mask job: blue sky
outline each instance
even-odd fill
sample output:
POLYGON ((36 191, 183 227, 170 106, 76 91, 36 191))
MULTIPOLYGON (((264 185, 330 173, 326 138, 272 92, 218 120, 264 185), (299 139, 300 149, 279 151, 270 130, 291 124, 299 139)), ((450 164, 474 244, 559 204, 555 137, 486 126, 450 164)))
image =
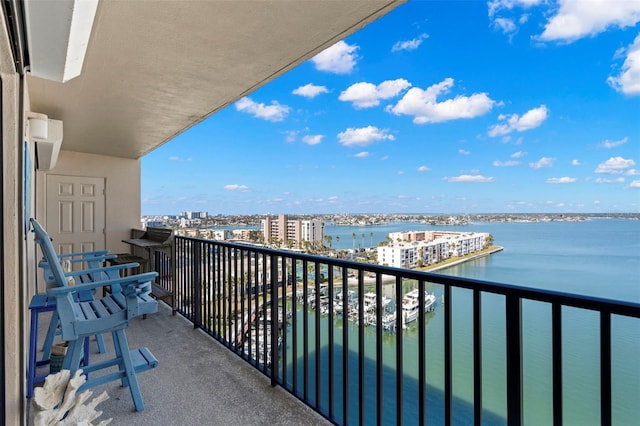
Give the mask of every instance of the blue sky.
POLYGON ((499 0, 491 1, 411 1, 167 143, 142 159, 142 214, 175 214, 185 210, 207 211, 211 214, 352 213, 633 212, 640 212, 640 1, 602 0, 499 0))

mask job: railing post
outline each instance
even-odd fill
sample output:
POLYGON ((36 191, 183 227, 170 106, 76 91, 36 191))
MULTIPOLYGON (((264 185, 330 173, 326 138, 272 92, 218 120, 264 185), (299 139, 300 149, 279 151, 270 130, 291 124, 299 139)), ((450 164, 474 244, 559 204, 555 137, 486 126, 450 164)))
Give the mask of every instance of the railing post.
POLYGON ((506 295, 506 348, 507 354, 506 358, 507 368, 507 424, 513 426, 522 424, 522 351, 521 328, 522 319, 521 316, 521 300, 518 296, 506 295))
POLYGON ((554 426, 561 426, 563 422, 562 369, 562 306, 557 302, 552 305, 552 345, 553 397, 553 418, 554 426))
POLYGON ((177 270, 177 254, 176 239, 172 238, 171 242, 170 253, 170 266, 171 274, 170 285, 171 299, 172 315, 175 315, 177 310, 176 293, 176 284, 177 276, 176 278, 177 270))
POLYGON ((271 257, 270 259, 271 273, 270 279, 271 285, 270 294, 271 302, 270 300, 271 320, 271 334, 270 338, 271 344, 271 386, 276 386, 277 384, 279 358, 278 341, 279 328, 278 317, 277 283, 278 269, 277 259, 271 257))
MULTIPOLYGON (((382 277, 377 274, 375 291, 376 295, 376 347, 376 421, 378 426, 382 424, 383 405, 382 401, 383 393, 383 372, 382 374, 383 366, 382 321, 382 277)), ((424 319, 422 311, 418 317, 424 319)))
MULTIPOLYGON (((396 338, 396 425, 403 425, 403 377, 404 373, 403 358, 403 335, 402 302, 403 293, 401 277, 396 277, 395 284, 396 310, 396 319, 395 330, 394 330, 396 338)), ((423 383, 422 371, 419 372, 419 386, 422 387, 423 383)), ((424 395, 420 391, 419 395, 424 395)), ((425 398, 421 397, 421 402, 425 398)), ((380 274, 376 274, 377 278, 380 274)), ((421 353, 419 356, 423 358, 421 353)))
POLYGON ((611 312, 602 311, 600 314, 600 351, 601 401, 601 425, 611 425, 612 417, 612 411, 611 407, 612 403, 611 362, 611 312))
POLYGON ((358 272, 358 397, 359 425, 364 425, 365 408, 364 389, 365 384, 364 382, 365 368, 364 370, 365 358, 364 318, 364 282, 363 275, 359 269, 358 272))
MULTIPOLYGON (((452 380, 453 382, 452 367, 453 362, 452 357, 452 310, 451 295, 452 293, 450 285, 445 285, 444 290, 444 359, 444 392, 445 390, 444 413, 445 417, 444 422, 445 425, 452 425, 452 380)), ((421 415, 424 419, 424 408, 423 406, 421 415)), ((420 402, 424 405, 424 400, 420 402)))
POLYGON ((201 311, 201 248, 200 243, 194 241, 193 247, 192 278, 192 308, 194 328, 198 328, 202 324, 201 311))
POLYGON ((316 404, 319 406, 320 396, 320 348, 320 308, 320 293, 321 289, 320 280, 320 264, 317 262, 314 263, 314 270, 315 306, 314 322, 315 326, 314 346, 315 360, 315 372, 314 370, 315 384, 314 391, 316 404))
POLYGON ((482 424, 482 309, 481 292, 477 288, 473 290, 473 341, 474 363, 474 424, 482 424))
POLYGON ((342 269, 342 281, 343 285, 342 289, 343 299, 343 305, 342 342, 343 346, 342 353, 342 391, 343 413, 343 424, 349 426, 349 395, 348 391, 349 387, 349 326, 348 322, 349 310, 349 300, 348 269, 344 266, 342 269))

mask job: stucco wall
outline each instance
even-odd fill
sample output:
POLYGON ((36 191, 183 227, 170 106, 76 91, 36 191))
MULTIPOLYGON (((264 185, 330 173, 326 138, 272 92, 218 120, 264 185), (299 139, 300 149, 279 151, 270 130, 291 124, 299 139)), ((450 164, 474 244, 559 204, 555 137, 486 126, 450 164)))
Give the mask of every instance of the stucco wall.
POLYGON ((23 392, 25 382, 23 373, 24 361, 24 339, 27 321, 23 321, 26 297, 21 277, 23 269, 21 261, 22 241, 20 228, 22 224, 21 215, 20 186, 22 182, 21 173, 21 157, 22 145, 18 142, 21 138, 19 128, 19 75, 2 73, 0 77, 2 88, 2 136, 0 140, 2 144, 2 164, 3 177, 2 184, 3 210, 2 237, 3 250, 2 265, 3 272, 2 281, 3 300, 2 313, 2 324, 4 336, 4 365, 0 367, 4 369, 5 405, 5 419, 0 418, 0 423, 24 425, 23 409, 24 405, 23 392))

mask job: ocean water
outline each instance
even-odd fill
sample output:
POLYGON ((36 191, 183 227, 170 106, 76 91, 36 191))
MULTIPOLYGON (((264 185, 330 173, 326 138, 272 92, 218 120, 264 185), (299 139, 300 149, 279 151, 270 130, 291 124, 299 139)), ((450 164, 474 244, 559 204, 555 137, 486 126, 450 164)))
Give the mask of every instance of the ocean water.
MULTIPOLYGON (((580 222, 508 223, 476 223, 462 227, 438 227, 438 229, 490 232, 505 251, 442 270, 438 273, 627 301, 640 302, 640 220, 595 219, 580 222)), ((564 425, 598 425, 600 412, 599 395, 599 317, 591 311, 564 308, 563 313, 563 393, 564 425)), ((311 384, 308 398, 328 410, 329 398, 333 398, 338 419, 342 424, 342 333, 346 331, 349 337, 348 366, 350 378, 348 396, 350 424, 358 423, 358 359, 355 351, 358 346, 358 326, 338 320, 330 325, 326 316, 318 319, 320 326, 320 346, 316 348, 314 336, 310 335, 308 364, 311 384), (334 347, 336 386, 332 395, 328 395, 328 328, 332 326, 336 343, 334 347), (320 362, 320 394, 315 394, 315 357, 318 348, 320 362)), ((526 300, 523 304, 523 415, 525 424, 536 425, 552 424, 551 364, 551 306, 526 300)), ((486 294, 482 296, 483 424, 506 424, 506 366, 504 297, 486 294)), ((618 425, 638 425, 640 417, 640 320, 614 317, 612 321, 612 364, 613 422, 618 425)), ((453 408, 455 424, 471 424, 473 419, 472 292, 461 289, 452 291, 453 357, 453 408)), ((427 352, 426 357, 427 379, 426 404, 428 424, 443 424, 444 353, 443 346, 444 317, 441 302, 434 312, 427 315, 427 352)), ((374 245, 384 240, 389 232, 430 229, 428 225, 416 223, 397 223, 370 227, 326 226, 326 235, 333 235, 333 247, 346 248, 374 245)), ((404 376, 403 381, 403 400, 405 425, 417 422, 418 332, 415 322, 403 335, 404 376)), ((395 336, 386 333, 383 337, 383 406, 381 424, 395 423, 395 336)), ((375 328, 365 328, 364 424, 376 424, 375 392, 376 340, 375 328)), ((295 361, 300 372, 304 365, 301 328, 303 312, 298 308, 298 357, 295 361)), ((292 377, 291 337, 294 331, 289 327, 287 339, 288 377, 292 377)), ((444 290, 439 285, 427 285, 440 298, 444 290)), ((415 283, 403 283, 404 293, 415 287, 415 283)), ((394 295, 393 285, 388 285, 383 292, 394 295)), ((309 324, 315 324, 315 316, 312 311, 308 316, 309 324)))

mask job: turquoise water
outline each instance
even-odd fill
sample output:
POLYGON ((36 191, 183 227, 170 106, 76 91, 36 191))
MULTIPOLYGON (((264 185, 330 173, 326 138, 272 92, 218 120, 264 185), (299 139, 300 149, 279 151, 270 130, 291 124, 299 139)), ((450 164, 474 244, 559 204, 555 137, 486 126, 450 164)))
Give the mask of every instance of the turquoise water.
MULTIPOLYGON (((640 221, 599 219, 580 222, 515 223, 477 223, 461 228, 448 227, 439 229, 460 229, 492 233, 496 244, 506 247, 503 252, 439 271, 445 274, 636 302, 640 301, 640 221)), ((565 307, 563 311, 563 389, 564 425, 599 425, 599 317, 592 312, 565 307)), ((523 304, 523 413, 525 424, 543 425, 552 423, 550 305, 526 300, 523 304)), ((506 424, 506 390, 504 297, 485 294, 482 299, 483 379, 483 424, 506 424)), ((612 323, 613 422, 620 425, 637 424, 640 415, 640 321, 613 316, 612 323)), ((473 418, 472 349, 472 292, 461 289, 452 291, 454 424, 470 424, 473 418)), ((443 325, 442 304, 427 316, 427 348, 427 419, 430 424, 441 424, 443 419, 443 325)), ((406 424, 414 424, 417 417, 417 327, 416 323, 404 333, 404 359, 403 400, 406 424)), ((383 397, 382 424, 395 424, 395 336, 385 333, 383 337, 383 397)), ((338 245, 348 248, 353 244, 352 233, 367 235, 365 240, 382 241, 388 232, 431 228, 415 222, 372 227, 327 227, 327 235, 334 235, 343 235, 338 245)), ((376 424, 375 401, 375 328, 365 328, 365 407, 365 424, 376 424)), ((358 327, 348 322, 350 389, 348 393, 350 424, 358 421, 357 385, 358 373, 358 327)), ((308 394, 311 401, 319 399, 321 407, 328 409, 328 318, 320 316, 320 394, 316 397, 313 384, 308 394)), ((337 320, 333 326, 335 335, 336 385, 333 395, 337 419, 342 419, 342 320, 337 320)), ((311 334, 309 345, 309 371, 311 382, 315 383, 315 342, 311 334)), ((298 372, 302 371, 302 330, 298 327, 298 372)), ((294 331, 288 328, 288 377, 291 381, 291 336, 294 331)), ((434 291, 440 300, 442 286, 428 285, 429 291, 434 291)), ((408 282, 403 285, 404 293, 414 287, 416 283, 408 282)), ((394 295, 392 285, 384 287, 385 294, 394 295)), ((309 313, 309 324, 315 324, 315 315, 309 313)), ((297 313, 300 327, 303 313, 298 309, 297 313)))

